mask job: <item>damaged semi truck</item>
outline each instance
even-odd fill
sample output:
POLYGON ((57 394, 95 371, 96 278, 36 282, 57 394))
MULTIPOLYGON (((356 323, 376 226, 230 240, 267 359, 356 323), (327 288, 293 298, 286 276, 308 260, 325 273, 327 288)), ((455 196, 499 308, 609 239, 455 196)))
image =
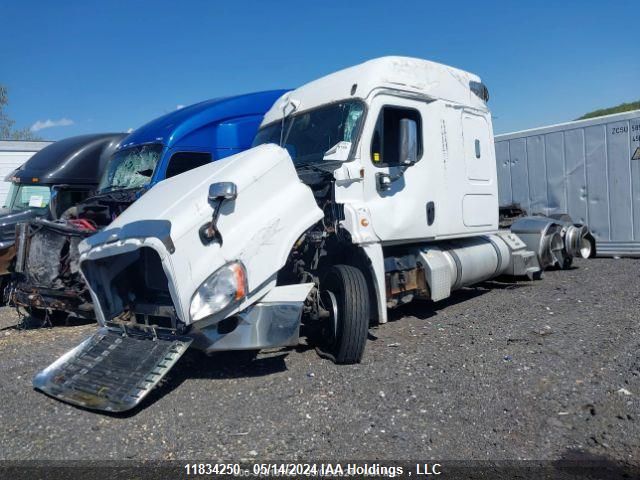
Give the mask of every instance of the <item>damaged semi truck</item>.
POLYGON ((494 148, 487 89, 476 75, 430 61, 400 57, 382 57, 329 75, 283 95, 267 113, 251 150, 159 183, 104 230, 80 243, 80 266, 96 308, 100 330, 34 377, 34 387, 60 400, 97 410, 124 411, 136 405, 190 347, 209 352, 228 350, 251 350, 296 345, 303 334, 322 355, 344 365, 362 360, 370 324, 387 322, 387 310, 415 299, 441 301, 457 289, 502 275, 535 277, 546 267, 563 263, 563 257, 581 254, 572 244, 565 243, 560 222, 538 218, 520 227, 524 237, 498 228, 498 197, 494 148))
POLYGON ((64 211, 95 193, 103 171, 108 159, 120 140, 127 134, 117 133, 77 135, 55 142, 39 151, 21 166, 12 172, 5 180, 11 183, 5 208, 0 213, 0 270, 4 303, 6 300, 3 288, 9 284, 11 274, 9 270, 15 258, 16 225, 38 218, 56 220, 64 211))
POLYGON ((57 219, 41 218, 21 224, 17 234, 18 247, 15 280, 10 296, 10 303, 47 317, 54 314, 58 316, 70 315, 90 319, 94 318, 92 301, 78 267, 78 244, 107 225, 156 183, 189 170, 235 154, 249 148, 265 113, 286 90, 274 90, 211 100, 182 108, 152 121, 139 128, 122 140, 108 161, 96 195, 70 206, 57 219))

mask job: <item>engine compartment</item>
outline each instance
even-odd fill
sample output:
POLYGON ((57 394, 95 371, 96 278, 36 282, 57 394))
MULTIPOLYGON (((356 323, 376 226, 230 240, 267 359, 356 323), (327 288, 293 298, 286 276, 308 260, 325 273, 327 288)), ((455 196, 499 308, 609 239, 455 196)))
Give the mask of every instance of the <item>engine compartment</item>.
POLYGON ((82 317, 93 318, 93 311, 90 294, 79 270, 79 243, 105 227, 128 207, 139 195, 139 189, 106 193, 92 197, 79 204, 67 209, 57 221, 38 218, 31 220, 18 229, 16 236, 17 250, 16 254, 15 277, 10 287, 9 300, 10 304, 27 308, 41 308, 62 311, 82 317))
POLYGON ((131 251, 93 260, 84 260, 83 269, 87 280, 99 301, 104 318, 107 323, 126 325, 153 329, 157 328, 180 332, 184 325, 178 318, 171 296, 167 277, 158 254, 152 247, 142 247, 131 251))

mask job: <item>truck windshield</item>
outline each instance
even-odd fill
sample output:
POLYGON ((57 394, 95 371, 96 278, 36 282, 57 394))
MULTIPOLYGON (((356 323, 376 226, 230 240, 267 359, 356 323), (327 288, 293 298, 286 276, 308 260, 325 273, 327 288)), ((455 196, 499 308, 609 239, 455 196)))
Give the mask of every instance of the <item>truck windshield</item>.
POLYGON ((295 165, 303 165, 323 161, 327 152, 341 142, 345 142, 349 152, 352 145, 356 143, 364 111, 364 104, 358 100, 348 100, 339 103, 335 103, 289 116, 283 122, 279 120, 261 128, 254 139, 253 146, 269 143, 281 144, 282 136, 282 146, 287 149, 295 165))
POLYGON ((29 209, 37 210, 41 214, 46 214, 50 200, 51 194, 50 186, 44 185, 24 185, 12 183, 7 197, 6 206, 13 212, 29 209))
POLYGON ((106 191, 135 188, 143 187, 149 183, 158 162, 161 156, 163 147, 159 144, 154 144, 134 147, 123 150, 116 153, 110 158, 107 169, 103 175, 99 187, 99 191, 106 191))

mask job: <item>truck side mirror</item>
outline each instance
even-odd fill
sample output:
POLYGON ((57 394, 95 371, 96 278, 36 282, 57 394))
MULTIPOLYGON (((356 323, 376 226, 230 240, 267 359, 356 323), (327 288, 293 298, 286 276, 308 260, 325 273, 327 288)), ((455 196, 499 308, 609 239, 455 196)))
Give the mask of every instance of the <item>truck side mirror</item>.
POLYGON ((399 145, 399 163, 402 165, 409 166, 415 164, 418 158, 418 146, 417 123, 415 120, 404 118, 400 120, 399 145))
POLYGON ((218 182, 210 185, 208 195, 208 201, 212 206, 213 212, 211 221, 203 225, 199 230, 199 236, 204 245, 208 245, 214 241, 222 245, 222 238, 217 226, 217 222, 222 204, 226 200, 235 200, 237 197, 237 187, 235 183, 231 182, 218 182))
POLYGON ((237 196, 237 187, 235 183, 231 182, 218 182, 210 185, 208 195, 208 201, 212 203, 223 200, 234 200, 237 196))

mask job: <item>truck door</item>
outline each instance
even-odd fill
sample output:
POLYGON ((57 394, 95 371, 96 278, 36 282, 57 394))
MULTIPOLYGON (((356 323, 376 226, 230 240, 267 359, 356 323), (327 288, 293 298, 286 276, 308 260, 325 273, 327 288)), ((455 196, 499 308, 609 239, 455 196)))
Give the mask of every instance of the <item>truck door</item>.
POLYGON ((362 162, 365 168, 364 189, 364 198, 371 215, 373 229, 382 242, 394 242, 424 239, 434 236, 438 215, 438 208, 432 186, 435 180, 429 173, 430 164, 429 151, 432 147, 426 140, 430 136, 425 134, 431 123, 427 116, 427 103, 418 101, 385 95, 379 95, 373 99, 362 134, 361 151, 362 162), (415 121, 417 125, 418 161, 403 172, 399 157, 400 121, 405 118, 415 121), (387 190, 381 189, 379 183, 379 174, 387 174, 393 179, 387 190))
POLYGON ((462 111, 462 134, 464 146, 464 161, 466 173, 466 179, 461 174, 458 184, 464 187, 462 201, 462 217, 465 229, 497 229, 498 208, 495 148, 492 141, 491 129, 486 116, 469 111, 462 111))

